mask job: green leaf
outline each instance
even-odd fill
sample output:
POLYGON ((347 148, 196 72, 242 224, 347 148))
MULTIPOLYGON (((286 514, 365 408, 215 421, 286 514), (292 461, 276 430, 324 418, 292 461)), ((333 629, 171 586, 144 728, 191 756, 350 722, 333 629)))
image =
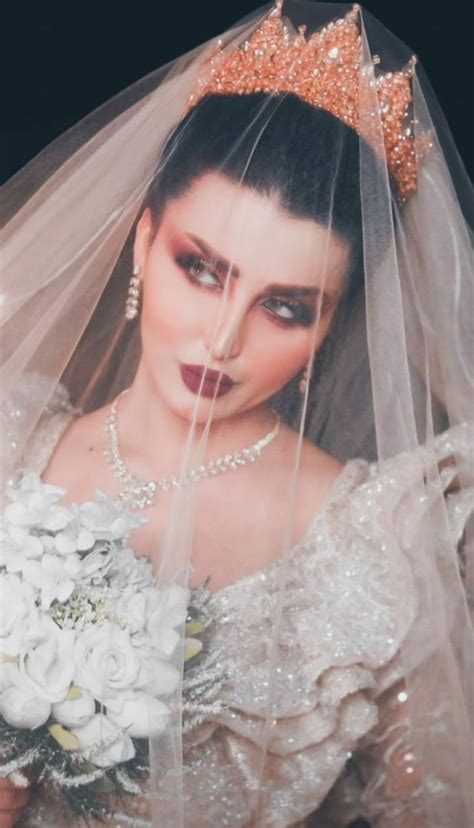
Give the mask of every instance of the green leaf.
POLYGON ((81 698, 82 694, 81 688, 73 684, 71 684, 68 692, 66 698, 68 700, 76 700, 80 698, 81 698))
POLYGON ((96 793, 110 793, 116 790, 116 786, 112 780, 105 775, 90 786, 96 793))
POLYGON ((78 738, 71 732, 67 730, 61 725, 59 723, 55 723, 48 726, 49 734, 66 750, 77 750, 80 745, 78 738))
POLYGON ((184 646, 184 660, 187 661, 192 658, 199 653, 202 649, 202 642, 198 639, 190 638, 186 638, 184 646))
POLYGON ((92 773, 96 771, 98 767, 91 762, 87 760, 85 760, 80 764, 80 769, 81 773, 92 773))
POLYGON ((185 634, 188 636, 192 636, 200 633, 204 630, 204 626, 201 622, 195 621, 190 621, 185 626, 185 634))

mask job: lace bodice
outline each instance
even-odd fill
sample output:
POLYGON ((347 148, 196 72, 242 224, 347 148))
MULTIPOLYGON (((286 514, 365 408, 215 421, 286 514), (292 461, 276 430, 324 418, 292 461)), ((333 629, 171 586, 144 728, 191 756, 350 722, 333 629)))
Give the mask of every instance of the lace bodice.
MULTIPOLYGON (((403 544, 394 543, 391 517, 405 490, 414 484, 415 466, 408 452, 381 465, 358 458, 347 461, 323 508, 316 514, 303 539, 290 551, 275 698, 275 717, 270 739, 264 814, 261 826, 281 827, 308 824, 324 828, 343 825, 359 815, 384 828, 420 824, 406 821, 420 809, 416 786, 409 786, 402 798, 393 799, 380 783, 390 771, 392 745, 390 737, 371 739, 374 733, 402 702, 399 693, 403 673, 398 649, 417 617, 417 596, 410 565, 410 531, 405 532, 403 544)), ((211 645, 219 650, 222 669, 229 676, 223 689, 225 710, 209 717, 184 737, 186 828, 249 826, 256 787, 259 747, 264 727, 264 692, 281 560, 277 561, 212 594, 211 601, 213 618, 211 645)), ((63 389, 59 389, 30 438, 23 457, 29 467, 41 473, 70 418, 74 415, 63 389)), ((466 472, 473 429, 471 422, 451 427, 422 448, 436 463, 454 455, 466 472)), ((474 502, 474 487, 457 497, 455 492, 445 497, 454 538, 459 539, 474 502)), ((440 471, 445 489, 455 473, 450 465, 440 471)), ((38 825, 30 811, 22 825, 38 825)))

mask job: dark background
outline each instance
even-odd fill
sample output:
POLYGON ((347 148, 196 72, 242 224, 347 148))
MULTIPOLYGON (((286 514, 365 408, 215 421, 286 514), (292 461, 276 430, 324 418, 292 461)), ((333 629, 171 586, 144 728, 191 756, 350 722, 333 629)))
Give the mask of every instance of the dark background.
MULTIPOLYGON (((0 178, 4 182, 56 137, 112 96, 162 65, 223 31, 263 4, 258 0, 163 0, 108 3, 97 0, 95 5, 67 0, 60 4, 48 1, 12 4, 11 0, 2 10, 2 34, 0 56, 3 61, 2 140, 0 178)), ((440 4, 433 0, 362 0, 361 4, 373 14, 417 55, 425 70, 449 124, 456 144, 469 174, 473 175, 471 92, 473 11, 471 2, 462 1, 440 4)), ((362 828, 368 824, 362 820, 352 823, 353 828, 362 828)))
MULTIPOLYGON (((1 56, 4 62, 2 115, 4 148, 1 154, 1 178, 4 182, 52 140, 113 95, 163 64, 218 34, 261 5, 259 0, 196 0, 163 0, 108 3, 97 0, 96 5, 66 1, 60 4, 49 1, 13 4, 3 6, 1 56)), ((472 35, 473 14, 471 4, 456 2, 439 4, 425 0, 366 0, 362 4, 419 57, 447 119, 460 154, 471 177, 473 170, 471 101, 472 35)))

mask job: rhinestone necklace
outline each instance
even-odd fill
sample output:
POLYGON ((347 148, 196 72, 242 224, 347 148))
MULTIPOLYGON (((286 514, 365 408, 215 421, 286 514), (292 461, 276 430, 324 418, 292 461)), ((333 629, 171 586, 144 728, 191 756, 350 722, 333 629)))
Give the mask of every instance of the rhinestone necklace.
POLYGON ((281 421, 280 415, 276 414, 276 423, 272 430, 256 442, 240 451, 226 454, 196 468, 187 473, 180 480, 175 474, 158 480, 144 481, 139 479, 127 469, 120 454, 117 427, 117 403, 120 397, 130 389, 125 389, 115 398, 108 413, 105 426, 106 438, 106 444, 104 450, 104 457, 114 477, 126 484, 126 488, 121 491, 119 496, 123 503, 131 508, 143 509, 153 504, 154 498, 157 491, 166 491, 171 488, 179 488, 183 485, 188 485, 217 474, 237 468, 250 462, 254 462, 260 455, 262 451, 274 438, 278 433, 281 421))

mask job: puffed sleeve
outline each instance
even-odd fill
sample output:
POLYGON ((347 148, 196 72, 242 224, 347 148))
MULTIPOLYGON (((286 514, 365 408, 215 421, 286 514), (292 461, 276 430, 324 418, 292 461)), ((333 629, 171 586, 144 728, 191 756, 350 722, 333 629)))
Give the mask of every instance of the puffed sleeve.
MULTIPOLYGON (((357 814, 367 819, 373 828, 428 828, 433 824, 425 809, 426 790, 442 792, 443 807, 449 815, 449 825, 464 824, 456 784, 456 769, 439 757, 429 771, 417 760, 410 714, 410 685, 403 677, 403 661, 399 656, 392 664, 391 676, 381 669, 377 682, 378 686, 373 694, 378 706, 378 722, 360 742, 351 762, 350 772, 352 781, 347 778, 340 784, 339 795, 341 800, 354 797, 354 784, 358 785, 360 793, 356 809, 357 814)), ((458 555, 459 575, 467 591, 467 560, 465 530, 468 519, 474 510, 473 423, 466 422, 452 427, 421 447, 426 470, 436 464, 443 491, 451 536, 458 555)), ((444 720, 446 699, 430 698, 430 689, 426 688, 426 712, 423 725, 435 734, 447 725, 444 720)), ((430 486, 425 489, 425 508, 430 506, 430 486)), ((412 525, 410 531, 412 543, 414 530, 412 525)))

